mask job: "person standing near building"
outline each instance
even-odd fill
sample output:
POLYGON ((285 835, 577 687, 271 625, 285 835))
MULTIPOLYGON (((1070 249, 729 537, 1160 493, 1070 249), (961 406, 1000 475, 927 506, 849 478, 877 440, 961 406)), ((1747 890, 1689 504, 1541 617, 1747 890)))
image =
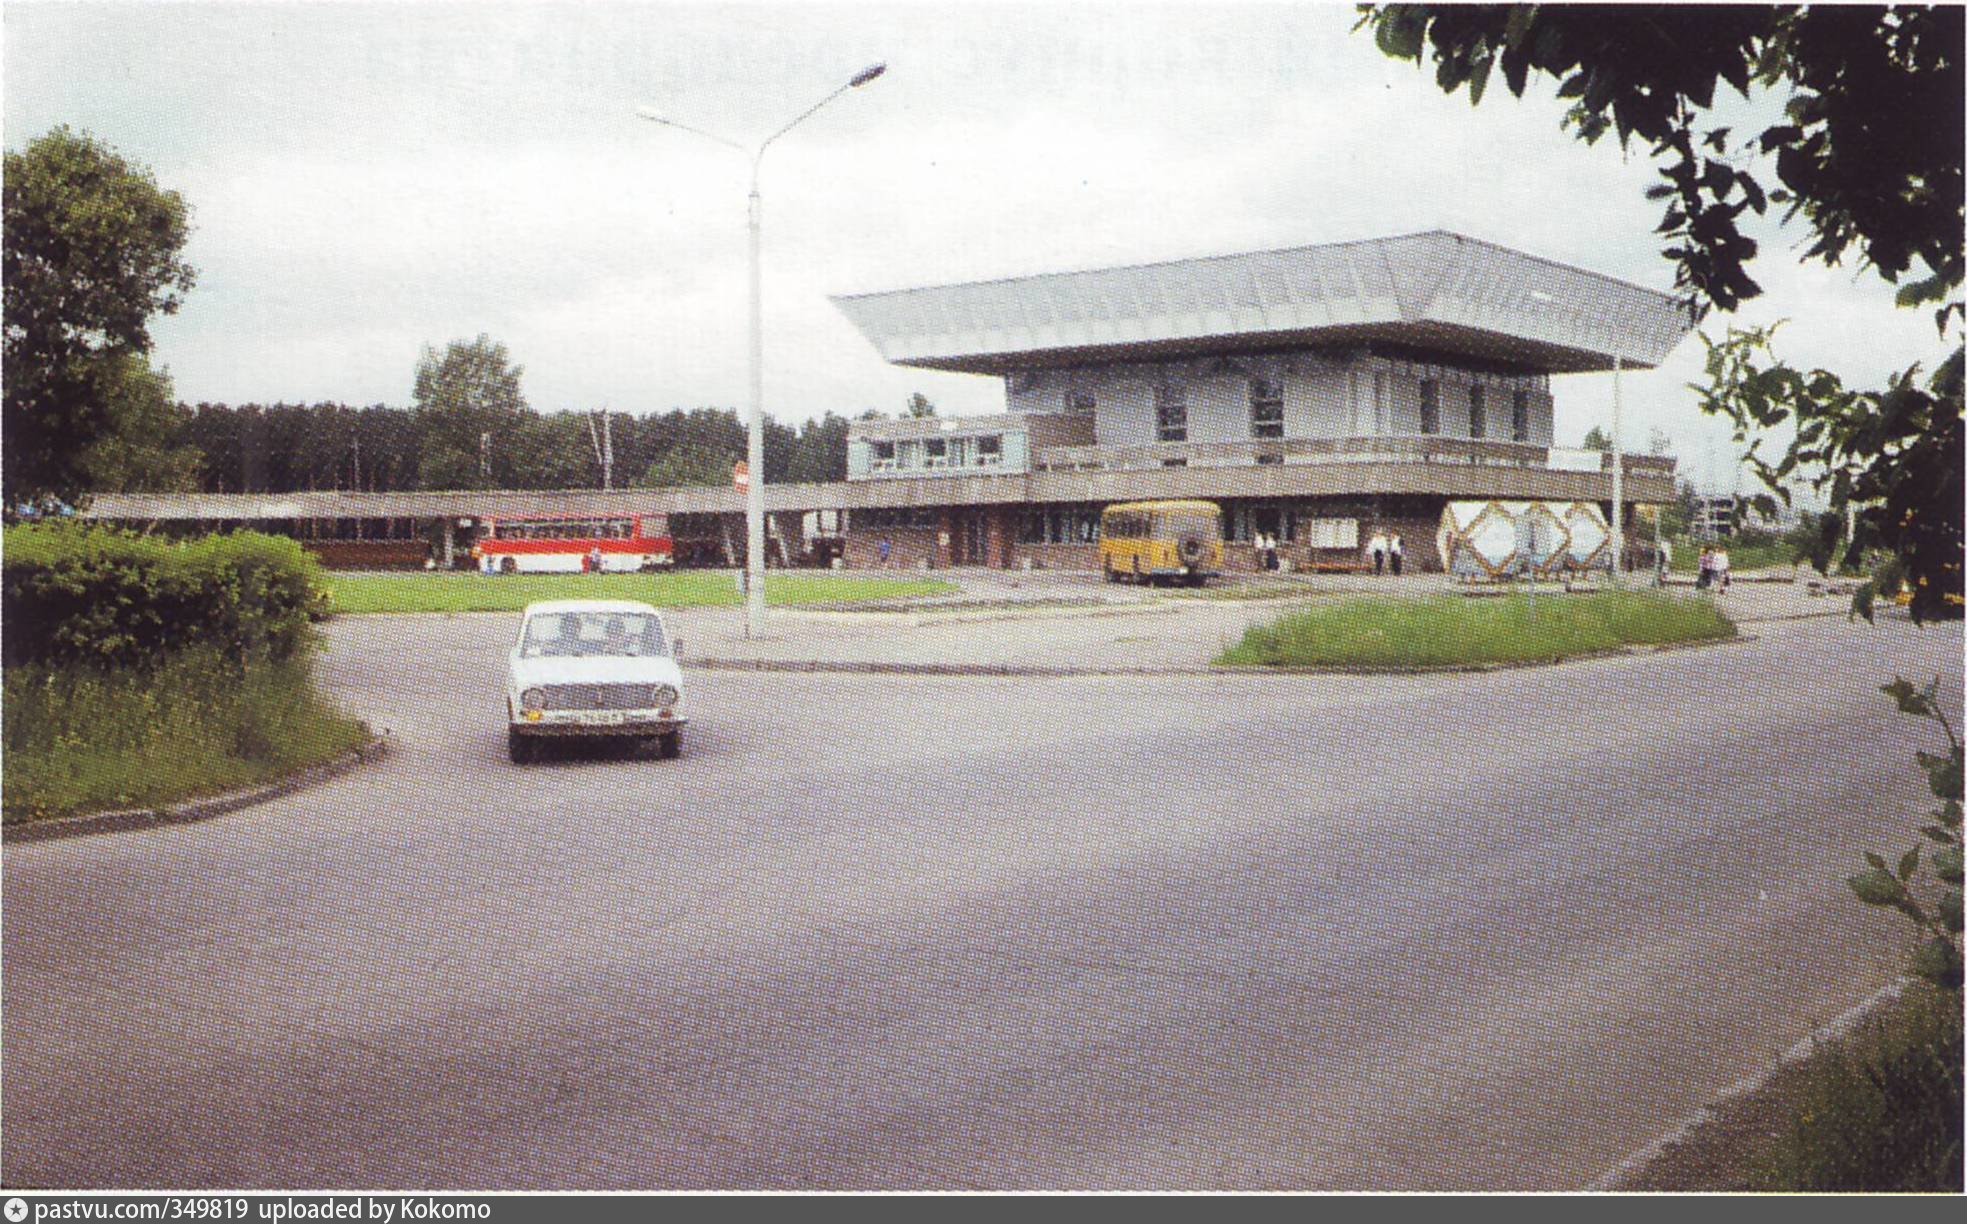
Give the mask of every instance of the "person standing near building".
POLYGON ((1714 576, 1714 558, 1712 546, 1703 545, 1699 556, 1696 586, 1697 590, 1708 590, 1712 584, 1714 576))
POLYGON ((889 569, 892 550, 891 540, 882 537, 877 546, 879 569, 889 569))
POLYGON ((1383 575, 1387 558, 1388 546, 1388 541, 1384 533, 1376 531, 1369 541, 1369 551, 1375 576, 1383 575))
POLYGON ((1714 575, 1720 591, 1724 593, 1728 590, 1730 578, 1730 560, 1727 549, 1723 546, 1715 550, 1713 563, 1714 575))
POLYGON ((586 567, 589 572, 597 574, 603 572, 603 554, 599 546, 595 545, 590 551, 586 559, 586 567))
POLYGON ((1388 550, 1389 560, 1392 575, 1398 577, 1402 574, 1404 563, 1404 542, 1401 536, 1396 533, 1391 537, 1388 550))
POLYGON ((1656 574, 1656 585, 1663 588, 1667 585, 1667 576, 1670 570, 1672 561, 1672 552, 1670 542, 1663 537, 1658 540, 1655 552, 1656 574))

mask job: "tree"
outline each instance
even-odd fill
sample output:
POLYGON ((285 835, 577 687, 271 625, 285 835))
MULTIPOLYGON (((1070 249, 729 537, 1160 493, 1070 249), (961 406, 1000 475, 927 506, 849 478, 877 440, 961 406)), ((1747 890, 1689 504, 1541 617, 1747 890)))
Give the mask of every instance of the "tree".
POLYGON ((686 444, 670 451, 651 463, 641 482, 644 487, 658 488, 692 486, 726 486, 732 479, 739 452, 732 450, 721 450, 686 444))
POLYGON ((528 489, 598 488, 601 483, 598 465, 592 452, 586 414, 563 411, 549 415, 525 414, 513 434, 513 462, 512 487, 528 489))
POLYGON ((422 440, 419 470, 420 485, 427 489, 479 489, 511 486, 516 458, 513 444, 528 407, 519 386, 523 369, 512 365, 506 347, 481 333, 473 342, 452 341, 441 355, 427 345, 419 362, 413 388, 414 414, 422 440))
POLYGON ((401 408, 374 404, 361 410, 357 438, 360 445, 360 487, 370 491, 405 491, 417 488, 421 444, 414 416, 401 408))
POLYGON ((1674 503, 1663 508, 1661 514, 1661 531, 1667 536, 1677 538, 1686 536, 1699 516, 1700 510, 1700 499, 1691 481, 1683 477, 1678 483, 1674 503))
POLYGON ((817 420, 810 420, 801 425, 788 467, 786 480, 798 482, 823 482, 844 480, 846 476, 846 456, 849 421, 829 411, 817 420))
POLYGON ((1586 449, 1605 451, 1609 451, 1613 449, 1611 440, 1599 426, 1594 425, 1588 432, 1583 440, 1582 447, 1586 449))
POLYGON ((909 397, 905 417, 918 419, 937 417, 937 409, 933 402, 920 392, 915 392, 909 397))
POLYGON ((1851 390, 1823 371, 1799 372, 1780 362, 1764 332, 1733 332, 1710 348, 1703 408, 1730 419, 1743 442, 1785 423, 1796 428, 1795 442, 1779 457, 1748 456, 1764 483, 1787 501, 1786 479, 1803 474, 1829 495, 1833 517, 1856 506, 1857 529, 1843 547, 1847 564, 1874 547, 1898 556, 1913 586, 1912 611, 1919 618, 1962 614, 1961 352, 1963 257, 1963 37, 1967 32, 1961 7, 1899 8, 1844 6, 1473 6, 1393 5, 1371 9, 1364 18, 1385 54, 1418 62, 1432 56, 1437 84, 1451 94, 1465 84, 1475 104, 1496 68, 1519 97, 1533 72, 1553 78, 1569 107, 1563 122, 1589 144, 1614 129, 1623 147, 1638 139, 1660 160, 1660 180, 1647 195, 1663 203, 1664 253, 1694 317, 1732 309, 1762 292, 1748 272, 1758 245, 1741 230, 1742 215, 1781 205, 1785 224, 1801 219, 1811 238, 1802 258, 1836 266, 1848 255, 1894 286, 1900 307, 1932 306, 1944 352, 1927 377, 1914 365, 1877 390, 1851 390), (1708 119, 1722 83, 1746 98, 1756 88, 1784 95, 1783 120, 1744 140, 1708 119))
POLYGON ((196 489, 202 456, 196 448, 174 441, 190 411, 176 404, 169 378, 155 371, 140 354, 125 351, 107 353, 89 364, 91 401, 100 406, 107 427, 75 457, 77 466, 90 492, 178 492, 196 489))
MULTIPOLYGON (((127 363, 150 350, 149 318, 174 312, 195 281, 195 271, 179 257, 189 233, 189 210, 177 193, 161 189, 148 171, 128 163, 93 137, 60 127, 4 158, 4 244, 0 279, 4 279, 5 446, 0 478, 8 506, 43 499, 78 500, 90 491, 92 447, 122 430, 154 424, 154 414, 103 398, 108 393, 140 394, 138 372, 127 363)), ((153 445, 159 438, 127 437, 113 444, 121 449, 153 445)))

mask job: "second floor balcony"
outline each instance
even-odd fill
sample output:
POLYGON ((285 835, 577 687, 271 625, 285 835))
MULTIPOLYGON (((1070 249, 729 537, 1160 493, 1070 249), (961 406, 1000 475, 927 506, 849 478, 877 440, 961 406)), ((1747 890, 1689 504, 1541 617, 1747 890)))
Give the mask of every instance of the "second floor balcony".
MULTIPOLYGON (((1429 435, 1382 435, 1333 438, 1270 439, 1208 443, 1157 443, 1127 446, 1059 446, 1036 449, 1031 465, 1034 472, 1119 472, 1179 468, 1222 468, 1273 465, 1422 464, 1610 473, 1613 459, 1609 452, 1555 448, 1510 442, 1429 435)), ((1672 457, 1626 454, 1623 463, 1626 475, 1671 479, 1676 468, 1672 457)))

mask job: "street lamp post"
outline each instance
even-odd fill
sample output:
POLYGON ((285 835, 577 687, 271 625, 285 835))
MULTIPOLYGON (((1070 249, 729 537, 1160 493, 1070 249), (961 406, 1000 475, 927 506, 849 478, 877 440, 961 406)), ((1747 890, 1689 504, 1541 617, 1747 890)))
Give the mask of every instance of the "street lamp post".
POLYGON ((1612 581, 1615 586, 1622 584, 1625 545, 1623 493, 1624 458, 1622 432, 1622 389, 1623 357, 1615 354, 1613 372, 1612 461, 1612 581))
POLYGON ((864 69, 764 139, 754 150, 720 135, 673 120, 647 107, 637 108, 643 119, 703 136, 747 155, 751 160, 751 178, 748 205, 749 305, 749 402, 747 438, 748 485, 746 499, 747 540, 746 637, 759 637, 765 616, 765 556, 763 422, 763 348, 760 166, 766 150, 778 139, 846 91, 867 84, 885 73, 885 64, 879 62, 864 69))

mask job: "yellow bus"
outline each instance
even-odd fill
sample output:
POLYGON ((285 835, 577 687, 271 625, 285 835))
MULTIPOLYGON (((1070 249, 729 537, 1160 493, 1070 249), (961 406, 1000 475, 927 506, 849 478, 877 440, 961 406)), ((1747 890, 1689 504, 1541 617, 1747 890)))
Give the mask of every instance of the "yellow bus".
POLYGON ((1103 571, 1107 582, 1127 580, 1150 583, 1177 581, 1196 587, 1222 571, 1223 551, 1220 508, 1214 503, 1194 499, 1124 503, 1108 506, 1102 515, 1099 547, 1103 571))

